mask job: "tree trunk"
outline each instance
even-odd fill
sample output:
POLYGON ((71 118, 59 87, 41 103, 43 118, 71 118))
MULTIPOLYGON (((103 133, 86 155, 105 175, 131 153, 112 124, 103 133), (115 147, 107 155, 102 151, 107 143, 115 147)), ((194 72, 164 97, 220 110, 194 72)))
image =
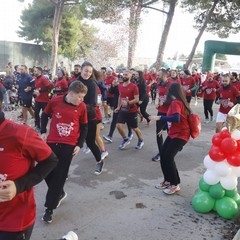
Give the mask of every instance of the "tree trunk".
POLYGON ((166 23, 165 21, 164 29, 162 33, 162 35, 159 47, 158 52, 157 58, 155 64, 154 64, 157 70, 158 70, 161 68, 163 60, 164 52, 168 36, 172 22, 173 16, 174 16, 175 8, 177 4, 177 0, 171 0, 169 4, 169 10, 167 16, 166 23))
POLYGON ((133 63, 133 59, 135 52, 137 39, 137 35, 140 22, 140 18, 142 7, 142 1, 140 1, 136 7, 134 4, 131 5, 130 10, 129 29, 129 37, 128 56, 128 60, 127 64, 128 68, 131 68, 133 63))
POLYGON ((197 47, 202 35, 205 30, 210 19, 216 6, 219 1, 220 0, 215 0, 214 3, 211 8, 206 18, 204 23, 199 32, 197 38, 196 38, 192 49, 190 55, 189 55, 187 60, 185 64, 184 63, 184 68, 189 68, 190 64, 191 63, 197 47))
POLYGON ((53 77, 56 73, 56 68, 58 52, 58 48, 59 34, 61 23, 63 11, 64 5, 65 0, 57 0, 56 7, 55 5, 55 10, 53 24, 53 30, 52 37, 53 35, 52 46, 51 62, 51 66, 53 77))

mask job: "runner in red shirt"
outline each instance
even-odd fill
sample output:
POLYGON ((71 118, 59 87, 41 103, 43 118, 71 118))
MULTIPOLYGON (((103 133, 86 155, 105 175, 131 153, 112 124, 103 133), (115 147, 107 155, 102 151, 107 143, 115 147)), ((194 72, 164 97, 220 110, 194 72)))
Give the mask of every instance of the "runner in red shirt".
POLYGON ((138 108, 136 104, 139 102, 139 94, 138 87, 134 84, 130 82, 132 75, 130 70, 126 70, 123 74, 123 84, 118 85, 119 93, 118 107, 114 111, 119 112, 117 122, 117 128, 119 132, 123 139, 122 143, 119 147, 121 150, 125 148, 130 142, 129 138, 126 135, 124 128, 124 124, 128 122, 128 126, 132 128, 136 134, 138 138, 138 142, 135 148, 138 149, 142 149, 142 148, 144 144, 141 131, 138 127, 137 114, 138 108))
POLYGON ((195 82, 191 75, 190 71, 187 69, 183 71, 184 73, 184 75, 181 81, 184 92, 186 96, 187 102, 190 103, 191 101, 192 95, 192 91, 194 91, 196 89, 195 82))
POLYGON ((203 98, 204 111, 205 117, 205 123, 209 123, 209 121, 213 121, 213 108, 212 110, 213 103, 216 98, 216 92, 217 90, 220 86, 218 82, 211 77, 209 77, 207 81, 206 79, 202 84, 203 98), (210 115, 210 120, 209 117, 209 113, 210 115))
POLYGON ((35 130, 39 132, 40 132, 40 119, 39 115, 41 110, 43 111, 45 108, 49 100, 49 94, 52 87, 52 85, 42 74, 43 71, 41 67, 36 67, 34 68, 35 82, 35 86, 34 95, 36 96, 35 101, 35 125, 35 130))
POLYGON ((107 104, 105 104, 103 105, 104 109, 104 115, 105 118, 103 122, 104 124, 106 123, 110 123, 110 119, 111 115, 108 108, 109 105, 112 110, 114 106, 114 95, 109 92, 110 86, 111 88, 112 83, 116 77, 117 76, 113 75, 113 71, 112 68, 108 67, 106 70, 106 78, 104 80, 105 85, 107 88, 107 104))
POLYGON ((146 82, 147 86, 147 92, 150 98, 151 86, 151 76, 148 70, 148 68, 145 68, 143 72, 145 74, 143 76, 146 82))
MULTIPOLYGON (((34 191, 33 186, 43 180, 52 170, 57 164, 57 159, 49 147, 38 135, 34 130, 26 125, 20 125, 4 118, 4 113, 0 110, 0 180, 0 240, 9 240, 30 239, 31 234, 36 216, 36 205, 34 197, 34 191), (35 161, 38 164, 35 166, 35 161)), ((2 100, 2 95, 0 92, 0 108, 1 110, 2 100)))
POLYGON ((179 77, 178 79, 178 74, 177 70, 171 70, 170 74, 172 75, 168 78, 168 82, 171 83, 177 82, 177 83, 181 84, 181 81, 179 77))
POLYGON ((189 105, 186 100, 183 90, 180 84, 174 83, 170 85, 167 96, 167 100, 171 103, 167 112, 167 116, 151 116, 150 119, 169 123, 168 124, 168 136, 164 142, 161 153, 161 166, 164 177, 164 180, 156 187, 159 189, 165 189, 162 191, 166 194, 173 194, 180 191, 180 180, 177 168, 174 159, 177 153, 182 150, 184 145, 189 141, 190 135, 190 128, 188 122, 188 116, 191 112, 189 105))
POLYGON ((65 77, 64 77, 65 75, 63 70, 61 69, 59 69, 57 73, 58 78, 57 79, 55 83, 55 87, 53 91, 57 96, 66 94, 68 90, 68 83, 65 77))
POLYGON ((239 92, 240 92, 240 82, 238 78, 238 74, 236 72, 232 72, 231 77, 231 84, 236 87, 239 92))
POLYGON ((70 78, 69 77, 68 84, 69 84, 74 81, 78 79, 81 73, 81 66, 79 64, 75 64, 74 67, 74 71, 70 78))
POLYGON ((45 180, 48 186, 45 205, 46 209, 42 219, 47 223, 52 223, 52 218, 53 210, 59 206, 61 202, 67 195, 63 188, 67 177, 69 168, 73 157, 77 155, 82 147, 87 135, 87 110, 83 99, 87 92, 87 88, 80 81, 75 81, 70 84, 68 94, 52 98, 44 110, 41 120, 41 128, 42 138, 47 141, 47 142, 53 151, 57 156, 59 160, 57 167, 53 170, 45 180), (52 118, 48 137, 46 134, 46 128, 50 115, 52 118))
POLYGON ((217 98, 216 103, 219 103, 220 105, 219 111, 217 115, 216 122, 216 131, 217 133, 220 132, 223 126, 223 125, 226 121, 227 115, 230 110, 235 104, 240 103, 240 96, 239 92, 234 86, 230 84, 230 76, 226 74, 226 75, 223 76, 221 85, 223 85, 218 89, 217 94, 217 98))
MULTIPOLYGON (((160 74, 161 76, 160 80, 158 84, 158 90, 159 100, 157 108, 158 112, 157 116, 166 116, 168 109, 169 106, 168 105, 166 101, 167 99, 167 92, 169 88, 172 83, 169 80, 168 76, 168 72, 164 69, 162 69, 160 74)), ((160 133, 160 132, 167 129, 167 123, 165 122, 157 121, 156 124, 156 133, 157 139, 158 151, 157 155, 152 158, 153 161, 160 161, 160 155, 163 143, 163 135, 158 133, 160 133)))

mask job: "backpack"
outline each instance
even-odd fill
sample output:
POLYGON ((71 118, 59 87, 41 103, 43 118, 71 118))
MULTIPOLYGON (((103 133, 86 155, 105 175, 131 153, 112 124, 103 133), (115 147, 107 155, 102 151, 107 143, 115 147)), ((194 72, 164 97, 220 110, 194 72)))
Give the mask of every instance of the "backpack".
POLYGON ((188 121, 190 129, 190 134, 193 139, 199 136, 199 135, 201 131, 201 124, 200 117, 196 114, 190 113, 190 115, 188 117, 188 121))

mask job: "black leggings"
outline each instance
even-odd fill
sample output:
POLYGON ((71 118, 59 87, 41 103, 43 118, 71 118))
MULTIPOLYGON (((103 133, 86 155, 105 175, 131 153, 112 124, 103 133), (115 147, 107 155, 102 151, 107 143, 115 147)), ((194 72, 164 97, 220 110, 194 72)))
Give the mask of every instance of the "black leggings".
MULTIPOLYGON (((160 135, 157 134, 162 130, 167 128, 166 127, 167 123, 166 122, 156 121, 156 135, 158 148, 159 154, 160 154, 162 150, 163 140, 163 136, 162 134, 160 135)), ((160 116, 161 115, 166 116, 166 113, 157 112, 159 113, 156 115, 160 116)))
POLYGON ((75 147, 75 146, 70 145, 66 144, 54 143, 48 143, 52 150, 56 155, 58 158, 58 163, 56 167, 45 179, 46 183, 47 183, 48 189, 46 197, 45 207, 52 210, 56 208, 58 204, 59 200, 59 197, 63 194, 64 190, 64 186, 68 173, 71 162, 73 157, 72 154, 75 147))
POLYGON ((213 117, 213 112, 212 108, 214 100, 208 100, 204 99, 203 103, 204 107, 204 111, 205 117, 207 120, 209 115, 208 114, 209 111, 211 117, 213 117))
POLYGON ((151 95, 152 101, 155 101, 157 93, 157 86, 152 86, 151 89, 151 95))
POLYGON ((186 99, 189 104, 191 101, 192 96, 186 96, 186 99))
POLYGON ((140 109, 140 111, 142 115, 147 121, 148 122, 150 122, 149 117, 150 116, 146 111, 149 100, 149 99, 150 98, 146 97, 143 102, 139 105, 138 103, 138 105, 140 109))
MULTIPOLYGON (((114 132, 116 128, 116 125, 118 117, 118 113, 115 113, 114 111, 111 124, 110 129, 108 136, 112 137, 114 132)), ((130 128, 127 124, 128 130, 128 135, 129 137, 132 133, 132 131, 131 126, 130 128)))
POLYGON ((47 102, 35 102, 35 126, 39 128, 40 128, 40 117, 39 115, 41 110, 43 111, 45 108, 47 104, 47 102))
POLYGON ((22 231, 18 232, 6 232, 0 231, 0 240, 29 240, 31 236, 34 225, 34 224, 32 225, 26 229, 22 231))
POLYGON ((88 123, 88 131, 86 139, 86 143, 89 148, 94 156, 97 162, 100 162, 101 160, 101 152, 95 141, 96 137, 96 133, 97 121, 95 120, 90 120, 88 123))
POLYGON ((177 168, 175 163, 174 158, 178 152, 182 150, 183 146, 187 143, 185 140, 177 138, 174 138, 172 139, 168 136, 165 141, 162 148, 161 155, 161 160, 160 162, 162 170, 164 176, 164 180, 170 182, 172 186, 173 185, 177 185, 180 183, 180 179, 177 168))

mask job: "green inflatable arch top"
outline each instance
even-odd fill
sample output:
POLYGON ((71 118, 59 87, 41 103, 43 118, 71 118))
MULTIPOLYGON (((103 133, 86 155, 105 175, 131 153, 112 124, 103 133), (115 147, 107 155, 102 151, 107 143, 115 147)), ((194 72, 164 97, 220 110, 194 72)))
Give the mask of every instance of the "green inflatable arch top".
POLYGON ((209 71, 213 72, 214 70, 216 53, 231 55, 240 55, 240 43, 236 42, 231 42, 217 41, 207 40, 209 41, 205 41, 204 53, 203 57, 202 68, 202 72, 206 72, 209 71))

